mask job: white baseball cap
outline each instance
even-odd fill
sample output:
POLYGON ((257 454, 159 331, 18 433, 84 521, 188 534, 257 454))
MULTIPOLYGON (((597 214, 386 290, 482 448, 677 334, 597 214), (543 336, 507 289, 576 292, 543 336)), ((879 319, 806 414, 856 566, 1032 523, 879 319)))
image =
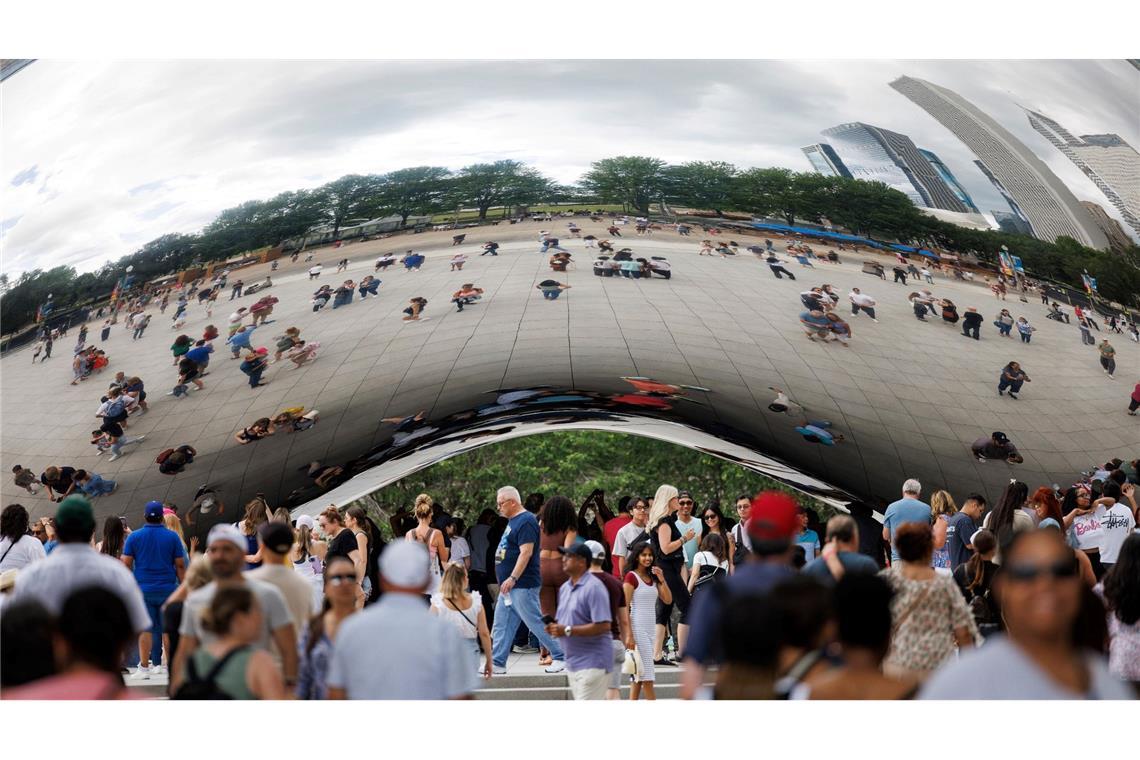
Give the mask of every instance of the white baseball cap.
POLYGON ((593 560, 604 560, 606 555, 605 547, 599 542, 592 540, 588 540, 583 543, 590 550, 593 560))
POLYGON ((315 522, 313 517, 309 515, 302 515, 296 519, 295 523, 297 528, 307 527, 311 530, 315 530, 315 522))
POLYGON ((215 543, 228 541, 239 547, 244 553, 248 548, 248 544, 246 538, 237 527, 231 524, 216 524, 209 532, 207 542, 207 547, 214 545, 215 543))
POLYGON ((404 540, 398 540, 388 544, 382 553, 379 562, 379 570, 382 577, 390 584, 404 588, 422 588, 428 585, 430 579, 428 559, 428 552, 421 543, 404 540))

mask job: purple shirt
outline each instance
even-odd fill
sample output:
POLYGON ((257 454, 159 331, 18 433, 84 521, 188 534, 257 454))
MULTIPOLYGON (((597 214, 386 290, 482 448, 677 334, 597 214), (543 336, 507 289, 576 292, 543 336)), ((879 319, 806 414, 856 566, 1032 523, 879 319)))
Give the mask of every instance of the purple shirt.
MULTIPOLYGON (((604 584, 587 571, 577 581, 567 580, 559 589, 556 623, 562 627, 569 625, 578 626, 602 622, 612 622, 609 594, 604 584)), ((611 632, 608 628, 603 633, 592 636, 563 636, 559 640, 564 652, 566 666, 571 672, 597 668, 608 672, 612 671, 614 658, 611 632)))

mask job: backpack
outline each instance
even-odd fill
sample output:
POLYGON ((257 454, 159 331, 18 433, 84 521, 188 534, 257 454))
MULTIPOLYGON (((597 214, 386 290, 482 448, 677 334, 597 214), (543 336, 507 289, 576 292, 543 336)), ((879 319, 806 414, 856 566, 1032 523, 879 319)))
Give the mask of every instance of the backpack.
POLYGON ((192 656, 187 662, 187 669, 188 679, 175 693, 172 698, 176 700, 229 700, 234 699, 216 684, 216 678, 221 671, 233 656, 248 649, 248 646, 240 646, 231 650, 215 663, 207 674, 203 677, 199 676, 192 656))
POLYGON ((169 457, 174 451, 174 449, 170 448, 165 450, 164 450, 156 457, 155 462, 161 465, 165 463, 169 457))
POLYGON ((990 590, 988 589, 981 594, 975 594, 970 601, 968 606, 980 632, 984 636, 998 630, 1000 626, 991 603, 990 590))
POLYGON ((108 407, 105 413, 105 419, 113 419, 122 415, 126 408, 126 401, 120 397, 111 403, 108 407))

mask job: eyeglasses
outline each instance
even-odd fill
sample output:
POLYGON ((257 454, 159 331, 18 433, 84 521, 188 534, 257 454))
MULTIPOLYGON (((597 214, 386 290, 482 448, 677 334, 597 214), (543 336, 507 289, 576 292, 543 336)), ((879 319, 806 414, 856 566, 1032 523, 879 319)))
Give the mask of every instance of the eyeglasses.
POLYGON ((344 574, 342 575, 330 575, 327 580, 331 585, 338 586, 344 583, 356 583, 356 578, 355 574, 344 574))
POLYGON ((718 517, 715 513, 711 513, 703 516, 703 520, 705 521, 709 521, 717 518, 718 517))
POLYGON ((679 503, 681 505, 686 505, 691 506, 695 503, 694 502, 690 500, 680 500, 679 503))
POLYGON ((1026 563, 1014 563, 1009 565, 1007 572, 1010 580, 1025 583, 1032 582, 1042 575, 1049 575, 1053 580, 1073 578, 1078 575, 1079 567, 1074 558, 1060 560, 1045 566, 1026 563))

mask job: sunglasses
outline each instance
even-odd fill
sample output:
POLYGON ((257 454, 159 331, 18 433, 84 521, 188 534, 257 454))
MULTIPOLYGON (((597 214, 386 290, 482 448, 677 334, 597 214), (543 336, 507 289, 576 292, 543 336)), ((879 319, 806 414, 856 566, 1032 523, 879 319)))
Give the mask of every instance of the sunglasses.
POLYGON ((332 575, 328 577, 328 581, 331 585, 338 586, 344 583, 356 583, 356 574, 343 574, 341 575, 332 575))
POLYGON ((1053 580, 1073 578, 1079 574, 1079 567, 1077 562, 1072 559, 1063 559, 1046 566, 1024 563, 1018 563, 1010 564, 1007 571, 1010 580, 1025 583, 1031 582, 1043 575, 1049 575, 1053 580))
POLYGON ((690 500, 680 500, 678 503, 681 505, 686 505, 691 506, 695 503, 694 502, 690 500))
POLYGON ((718 517, 715 513, 711 513, 703 516, 703 520, 705 521, 709 521, 717 518, 718 517))

